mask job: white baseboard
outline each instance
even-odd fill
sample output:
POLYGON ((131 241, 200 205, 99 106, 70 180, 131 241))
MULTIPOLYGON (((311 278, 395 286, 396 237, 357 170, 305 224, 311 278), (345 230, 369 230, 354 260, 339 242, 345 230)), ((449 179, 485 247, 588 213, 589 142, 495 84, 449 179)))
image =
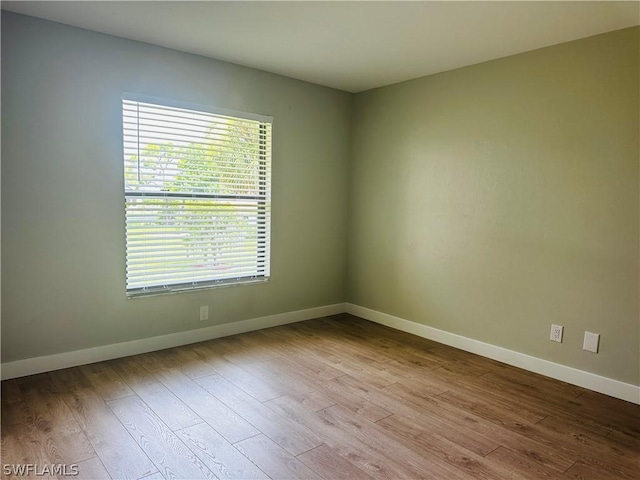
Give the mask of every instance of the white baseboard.
POLYGON ((365 319, 402 331, 406 332, 507 364, 549 377, 640 405, 640 387, 535 357, 441 330, 353 304, 346 303, 346 312, 365 319))
POLYGON ((340 303, 235 322, 182 332, 62 353, 3 363, 0 370, 0 378, 4 380, 138 354, 164 349, 247 332, 346 312, 383 325, 489 358, 536 373, 634 403, 640 404, 640 387, 559 364, 448 332, 349 303, 340 303))
POLYGON ((302 321, 345 312, 345 303, 331 305, 267 316, 165 335, 56 354, 2 363, 0 376, 3 380, 71 367, 159 350, 247 332, 302 321))

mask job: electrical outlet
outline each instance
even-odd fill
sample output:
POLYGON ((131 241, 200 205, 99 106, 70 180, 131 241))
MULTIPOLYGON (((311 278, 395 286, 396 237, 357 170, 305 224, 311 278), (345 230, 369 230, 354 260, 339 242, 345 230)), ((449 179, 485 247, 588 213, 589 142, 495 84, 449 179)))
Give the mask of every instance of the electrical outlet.
POLYGON ((203 321, 208 320, 209 316, 209 311, 208 306, 201 306, 200 309, 200 321, 203 321))
POLYGON ((564 327, 559 325, 552 324, 551 328, 550 339, 552 341, 562 343, 563 333, 563 331, 564 327))
POLYGON ((583 350, 589 351, 594 353, 598 353, 599 339, 600 335, 592 332, 585 331, 584 341, 583 346, 583 350))

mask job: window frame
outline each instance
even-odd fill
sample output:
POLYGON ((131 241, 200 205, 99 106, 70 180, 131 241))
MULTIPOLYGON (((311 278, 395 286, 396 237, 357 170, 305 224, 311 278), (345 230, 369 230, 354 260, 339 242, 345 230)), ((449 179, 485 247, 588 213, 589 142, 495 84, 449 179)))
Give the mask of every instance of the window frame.
MULTIPOLYGON (((231 286, 258 284, 268 282, 270 278, 271 249, 271 191, 272 165, 273 117, 264 115, 158 97, 128 92, 123 92, 120 99, 122 155, 123 175, 123 196, 125 204, 125 286, 127 298, 133 298, 176 293, 231 286), (235 119, 259 122, 259 144, 265 147, 259 154, 259 171, 265 172, 258 175, 259 195, 214 194, 201 192, 137 191, 127 189, 126 172, 127 155, 125 151, 125 126, 124 117, 126 101, 144 103, 163 107, 174 108, 228 117, 235 119), (265 258, 261 274, 238 277, 232 277, 192 282, 174 283, 130 288, 128 271, 129 253, 129 237, 127 225, 128 201, 132 198, 137 198, 223 200, 227 199, 255 201, 258 212, 263 211, 257 217, 257 232, 263 231, 262 235, 258 235, 258 249, 256 259, 265 258)), ((140 141, 138 136, 137 143, 139 149, 140 141)))

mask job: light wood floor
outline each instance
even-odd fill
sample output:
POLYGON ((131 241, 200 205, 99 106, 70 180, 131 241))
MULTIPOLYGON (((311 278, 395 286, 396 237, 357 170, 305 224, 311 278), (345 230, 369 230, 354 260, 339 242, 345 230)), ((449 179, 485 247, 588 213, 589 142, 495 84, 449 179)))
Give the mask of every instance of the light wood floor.
POLYGON ((150 480, 165 478, 257 478, 394 479, 415 478, 444 479, 473 478, 497 479, 640 478, 640 407, 345 315, 340 315, 172 349, 2 382, 2 464, 78 464, 80 478, 143 478, 150 480))

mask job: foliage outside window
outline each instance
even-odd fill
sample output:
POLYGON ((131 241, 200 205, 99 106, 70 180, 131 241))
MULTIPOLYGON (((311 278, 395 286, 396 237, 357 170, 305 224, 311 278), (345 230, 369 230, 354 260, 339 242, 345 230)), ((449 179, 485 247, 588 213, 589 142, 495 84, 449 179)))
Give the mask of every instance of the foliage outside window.
POLYGON ((122 101, 126 222, 126 287, 128 296, 202 288, 216 285, 268 280, 270 266, 271 118, 261 116, 201 107, 187 106, 173 102, 128 95, 122 101))

